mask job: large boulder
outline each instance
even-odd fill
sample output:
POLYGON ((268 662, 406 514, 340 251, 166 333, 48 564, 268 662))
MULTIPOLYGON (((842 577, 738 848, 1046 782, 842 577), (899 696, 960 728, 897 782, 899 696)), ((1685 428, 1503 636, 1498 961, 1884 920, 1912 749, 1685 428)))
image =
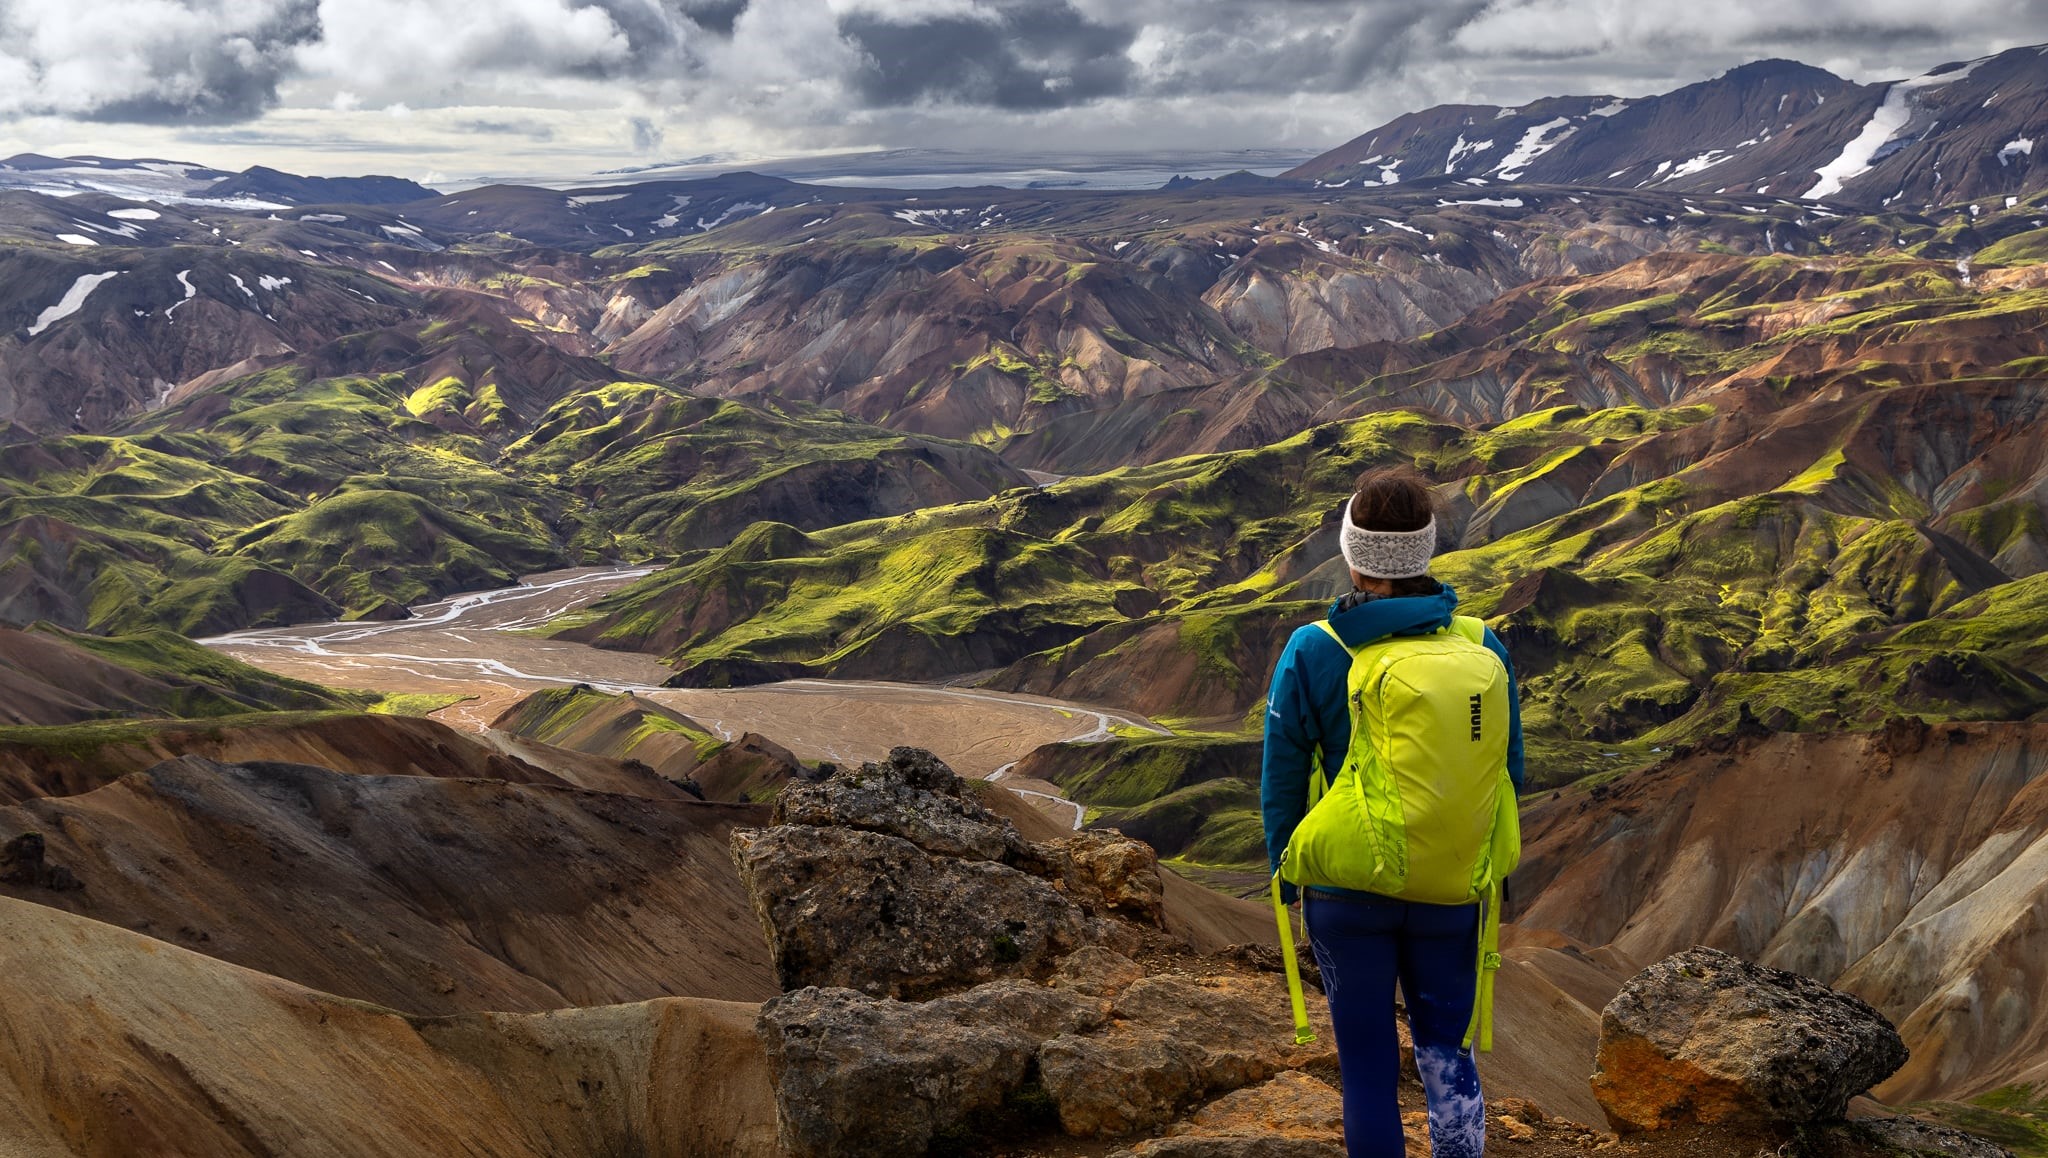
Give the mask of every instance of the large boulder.
POLYGON ((1341 1093, 1326 1083, 1299 1071, 1288 1071, 1258 1085, 1233 1091, 1201 1108, 1186 1121, 1170 1128, 1165 1137, 1143 1141, 1114 1158, 1345 1158, 1341 1093))
POLYGON ((771 828, 734 833, 732 855, 763 925, 783 989, 812 985, 853 988, 877 997, 922 998, 1004 977, 1046 978, 1059 958, 1091 944, 1131 953, 1162 920, 1163 886, 1151 848, 1113 833, 1087 833, 1038 845, 1023 840, 1012 824, 969 797, 960 778, 929 752, 897 747, 888 760, 839 771, 820 781, 790 783, 777 798, 771 828))
POLYGON ((1903 1067, 1909 1054, 1897 1032, 1881 1014, 1861 1000, 1793 973, 1756 965, 1713 949, 1694 948, 1665 959, 1633 977, 1604 1010, 1593 1091, 1616 1132, 1627 1133, 1690 1125, 1786 1126, 1839 1121, 1849 1101, 1903 1067))
POLYGON ((1033 858, 1044 864, 1051 881, 1070 899, 1094 915, 1118 917, 1153 927, 1164 926, 1164 883, 1157 866, 1157 855, 1151 846, 1113 831, 1090 831, 1032 846, 1033 858))
POLYGON ((930 751, 897 746, 886 761, 840 770, 822 781, 791 783, 776 798, 772 817, 774 824, 845 828, 886 834, 903 839, 934 855, 989 861, 1017 861, 1028 857, 1028 846, 1008 821, 964 795, 964 781, 930 751))
POLYGON ((1046 1039, 1099 1025, 1106 1014, 1102 1002, 1071 991, 1016 981, 1000 981, 923 1003, 876 1000, 848 989, 805 988, 765 1002, 756 1025, 775 1079, 780 1139, 791 1158, 890 1158, 924 1153, 933 1140, 977 1116, 997 1110, 1026 1086, 1038 1048, 1046 1039))
MULTIPOLYGON (((826 1154, 855 1158, 921 1154, 937 1139, 970 1135, 999 1117, 1031 1129, 1057 1129, 1079 1137, 1117 1136, 1166 1123, 1203 1101, 1305 1066, 1335 1067, 1334 1040, 1322 1010, 1315 1013, 1322 1035, 1311 1047, 1294 1046, 1284 984, 1268 976, 1225 973, 1210 977, 1146 973, 1134 961, 1094 946, 1062 960, 1048 985, 1005 979, 920 1003, 868 996, 850 989, 808 987, 766 1002, 756 1025, 775 1076, 783 1145, 798 1158, 826 1154)), ((1275 1103, 1266 1113, 1323 1120, 1338 1112, 1319 1104, 1287 1110, 1275 1103)), ((1211 1119, 1241 1134, 1251 1126, 1230 1105, 1211 1119)), ((1317 1091, 1319 1086, 1294 1083, 1268 1092, 1317 1091)))
POLYGON ((923 997, 1003 977, 1045 977, 1060 957, 1090 943, 1131 948, 1136 936, 1117 923, 1090 916, 1047 881, 997 862, 932 855, 900 837, 856 829, 785 826, 733 833, 733 857, 765 929, 780 982, 785 990, 811 985, 844 987, 899 998, 923 997))
POLYGON ((1314 1044, 1295 1046, 1284 983, 1268 976, 1227 973, 1201 978, 1169 974, 1143 976, 1113 995, 1110 1025, 1099 1032, 1063 1035, 1048 1041, 1038 1054, 1040 1077, 1068 1135, 1115 1136, 1166 1123, 1204 1096, 1260 1082, 1280 1072, 1335 1059, 1334 1035, 1325 1028, 1314 1044))

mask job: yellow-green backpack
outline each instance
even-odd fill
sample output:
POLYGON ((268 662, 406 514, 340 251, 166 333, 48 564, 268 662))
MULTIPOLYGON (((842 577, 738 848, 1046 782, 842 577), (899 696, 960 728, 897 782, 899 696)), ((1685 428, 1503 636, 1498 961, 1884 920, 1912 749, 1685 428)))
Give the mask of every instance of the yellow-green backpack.
MULTIPOLYGON (((1509 676, 1501 660, 1484 645, 1484 623, 1461 615, 1446 629, 1424 635, 1389 637, 1352 650, 1346 689, 1352 727, 1349 749, 1337 777, 1325 788, 1319 762, 1312 779, 1309 810, 1292 835, 1271 885, 1295 1016, 1297 1042, 1311 1039, 1280 882, 1370 892, 1409 901, 1437 904, 1486 904, 1478 960, 1478 992, 1464 1045, 1491 1050, 1493 977, 1499 966, 1498 935, 1501 883, 1520 860, 1520 833, 1514 787, 1508 769, 1509 676)), ((1343 646, 1334 626, 1318 624, 1343 646)))

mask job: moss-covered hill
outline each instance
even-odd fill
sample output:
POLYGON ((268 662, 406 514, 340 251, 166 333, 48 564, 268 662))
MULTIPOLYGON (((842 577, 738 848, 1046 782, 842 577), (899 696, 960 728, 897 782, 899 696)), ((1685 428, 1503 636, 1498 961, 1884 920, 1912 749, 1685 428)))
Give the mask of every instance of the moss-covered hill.
POLYGON ((420 387, 418 372, 319 378, 290 366, 220 385, 108 435, 78 435, 10 446, 0 469, 0 619, 48 619, 81 630, 127 630, 157 624, 198 636, 251 626, 369 614, 448 592, 503 585, 528 572, 624 557, 641 559, 719 544, 758 518, 814 527, 989 494, 1023 481, 985 449, 877 430, 834 415, 705 399, 662 385, 600 381, 571 391, 528 423, 507 419, 494 438, 450 414, 453 399, 480 391, 451 378, 420 387))
POLYGON ((1199 455, 1008 492, 993 499, 813 532, 759 525, 722 551, 694 554, 563 626, 572 637, 667 655, 685 683, 714 685, 807 674, 940 678, 993 670, 992 686, 1116 704, 1216 734, 1167 742, 1139 737, 1043 757, 1036 771, 1175 852, 1226 865, 1255 858, 1249 779, 1256 761, 1239 737, 1286 636, 1345 586, 1333 537, 1336 507, 1362 467, 1416 461, 1442 480, 1446 548, 1436 570, 1505 636, 1518 661, 1539 783, 1559 783, 1755 719, 1779 730, 1860 726, 1903 712, 1938 718, 2025 718, 2048 710, 2048 396, 2039 375, 2047 311, 2025 268, 1979 271, 1967 286, 1951 268, 1905 258, 1857 262, 1654 258, 1589 282, 1529 292, 1398 351, 1408 369, 1347 388, 1370 412, 1254 449, 1199 455), (1516 411, 1508 421, 1447 421, 1461 392, 1516 411), (1582 402, 1540 409, 1546 379, 1582 402), (1438 401, 1432 416, 1394 403, 1438 401))

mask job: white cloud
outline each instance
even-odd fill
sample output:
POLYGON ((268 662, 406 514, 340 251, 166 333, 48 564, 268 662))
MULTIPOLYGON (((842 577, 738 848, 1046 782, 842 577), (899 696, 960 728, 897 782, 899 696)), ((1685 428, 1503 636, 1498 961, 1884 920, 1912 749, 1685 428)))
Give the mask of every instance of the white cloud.
POLYGON ((749 155, 917 144, 984 151, 1327 146, 1402 112, 1446 101, 1518 102, 1560 92, 1639 94, 1667 90, 1762 56, 1793 56, 1862 81, 1911 75, 1938 63, 2048 38, 2045 0, 1947 0, 1934 28, 1924 0, 1734 0, 1715 6, 1691 0, 390 0, 0 0, 0 139, 41 151, 173 154, 216 163, 263 163, 314 170, 519 174, 609 167, 709 152, 749 155))
POLYGON ((561 0, 492 0, 487 6, 460 0, 320 0, 321 38, 298 51, 298 65, 311 77, 341 81, 375 99, 405 97, 408 104, 469 87, 489 89, 533 77, 614 70, 629 60, 633 49, 626 34, 605 9, 561 0))

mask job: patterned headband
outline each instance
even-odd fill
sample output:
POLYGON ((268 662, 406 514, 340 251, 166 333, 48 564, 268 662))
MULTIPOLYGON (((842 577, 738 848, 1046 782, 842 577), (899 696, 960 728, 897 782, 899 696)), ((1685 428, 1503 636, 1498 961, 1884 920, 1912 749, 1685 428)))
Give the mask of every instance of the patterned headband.
POLYGON ((1351 500, 1347 498, 1344 505, 1341 538, 1342 554, 1350 569, 1368 577, 1387 579, 1411 578, 1426 575, 1437 544, 1437 527, 1433 517, 1425 527, 1410 531, 1373 531, 1358 527, 1352 520, 1350 512, 1351 500))

